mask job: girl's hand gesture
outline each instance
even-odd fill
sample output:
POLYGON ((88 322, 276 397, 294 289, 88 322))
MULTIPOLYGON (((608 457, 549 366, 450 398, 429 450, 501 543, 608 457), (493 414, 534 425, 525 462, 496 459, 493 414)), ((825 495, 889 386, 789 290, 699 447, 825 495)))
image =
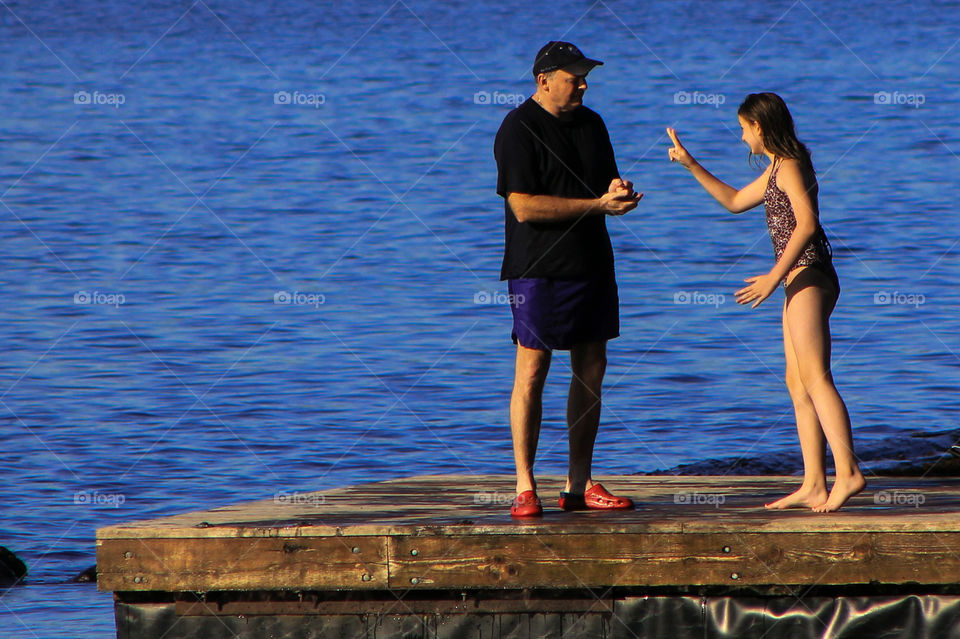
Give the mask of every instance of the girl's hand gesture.
POLYGON ((738 304, 746 304, 754 302, 750 308, 755 308, 772 294, 776 289, 778 282, 769 272, 768 274, 750 277, 744 280, 750 284, 735 293, 735 297, 738 304))
POLYGON ((668 157, 673 162, 677 162, 685 168, 689 168, 697 162, 694 159, 680 142, 676 134, 675 129, 667 127, 666 131, 672 141, 674 146, 668 149, 668 157))

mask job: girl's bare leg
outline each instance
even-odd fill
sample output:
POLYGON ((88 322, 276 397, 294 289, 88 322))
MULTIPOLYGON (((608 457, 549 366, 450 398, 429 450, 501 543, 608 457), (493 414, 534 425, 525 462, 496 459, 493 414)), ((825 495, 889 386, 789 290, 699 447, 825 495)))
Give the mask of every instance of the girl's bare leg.
POLYGON ((828 495, 826 487, 825 454, 826 441, 814 406, 801 380, 799 366, 786 321, 786 301, 782 315, 784 348, 786 364, 785 380, 793 403, 798 433, 804 464, 804 477, 801 487, 795 492, 765 506, 770 509, 782 509, 794 507, 804 507, 813 508, 827 501, 828 495))
POLYGON ((815 268, 808 267, 799 272, 787 288, 786 324, 796 356, 801 381, 813 405, 824 434, 833 454, 836 470, 836 479, 827 500, 812 507, 818 512, 837 511, 849 498, 863 490, 865 482, 854 455, 851 427, 848 412, 835 386, 830 369, 830 348, 829 317, 835 303, 832 282, 815 268))

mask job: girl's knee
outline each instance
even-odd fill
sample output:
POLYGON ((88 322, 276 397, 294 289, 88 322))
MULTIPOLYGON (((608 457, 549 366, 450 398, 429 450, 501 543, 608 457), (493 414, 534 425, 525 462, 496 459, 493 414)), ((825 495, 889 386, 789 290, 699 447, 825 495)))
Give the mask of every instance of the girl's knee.
POLYGON ((833 386, 833 379, 830 370, 822 367, 811 367, 800 371, 800 375, 802 386, 807 394, 814 393, 823 388, 833 386))
POLYGON ((792 369, 787 369, 785 376, 785 382, 792 401, 796 405, 810 401, 807 389, 799 373, 792 369))

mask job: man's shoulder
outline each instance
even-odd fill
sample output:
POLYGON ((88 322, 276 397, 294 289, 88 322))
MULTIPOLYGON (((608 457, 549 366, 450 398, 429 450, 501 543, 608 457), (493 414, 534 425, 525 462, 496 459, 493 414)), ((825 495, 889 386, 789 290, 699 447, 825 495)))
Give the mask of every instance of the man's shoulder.
POLYGON ((535 103, 532 98, 528 99, 516 107, 510 110, 505 116, 501 125, 501 129, 521 127, 525 124, 529 126, 533 124, 536 118, 537 114, 534 109, 540 108, 535 103))
POLYGON ((595 111, 584 105, 582 105, 576 110, 578 115, 578 116, 584 123, 597 124, 605 126, 602 116, 595 111))
POLYGON ((531 110, 530 105, 537 109, 541 108, 531 98, 507 113, 496 135, 495 144, 495 153, 506 144, 516 149, 516 145, 535 146, 540 134, 540 126, 537 121, 537 114, 531 110))

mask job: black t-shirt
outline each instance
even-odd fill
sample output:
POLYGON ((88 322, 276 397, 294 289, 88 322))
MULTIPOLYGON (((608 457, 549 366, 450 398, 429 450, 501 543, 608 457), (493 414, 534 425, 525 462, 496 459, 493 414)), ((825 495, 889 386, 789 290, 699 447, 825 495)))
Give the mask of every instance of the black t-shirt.
POLYGON ((562 222, 518 222, 506 199, 509 192, 576 198, 597 198, 607 192, 611 181, 619 176, 609 135, 601 117, 589 108, 582 106, 574 110, 569 120, 562 120, 552 115, 530 98, 506 116, 495 138, 494 153, 498 167, 497 193, 505 198, 505 250, 500 279, 531 277, 563 278, 605 276, 614 273, 614 258, 604 215, 593 213, 562 222))

